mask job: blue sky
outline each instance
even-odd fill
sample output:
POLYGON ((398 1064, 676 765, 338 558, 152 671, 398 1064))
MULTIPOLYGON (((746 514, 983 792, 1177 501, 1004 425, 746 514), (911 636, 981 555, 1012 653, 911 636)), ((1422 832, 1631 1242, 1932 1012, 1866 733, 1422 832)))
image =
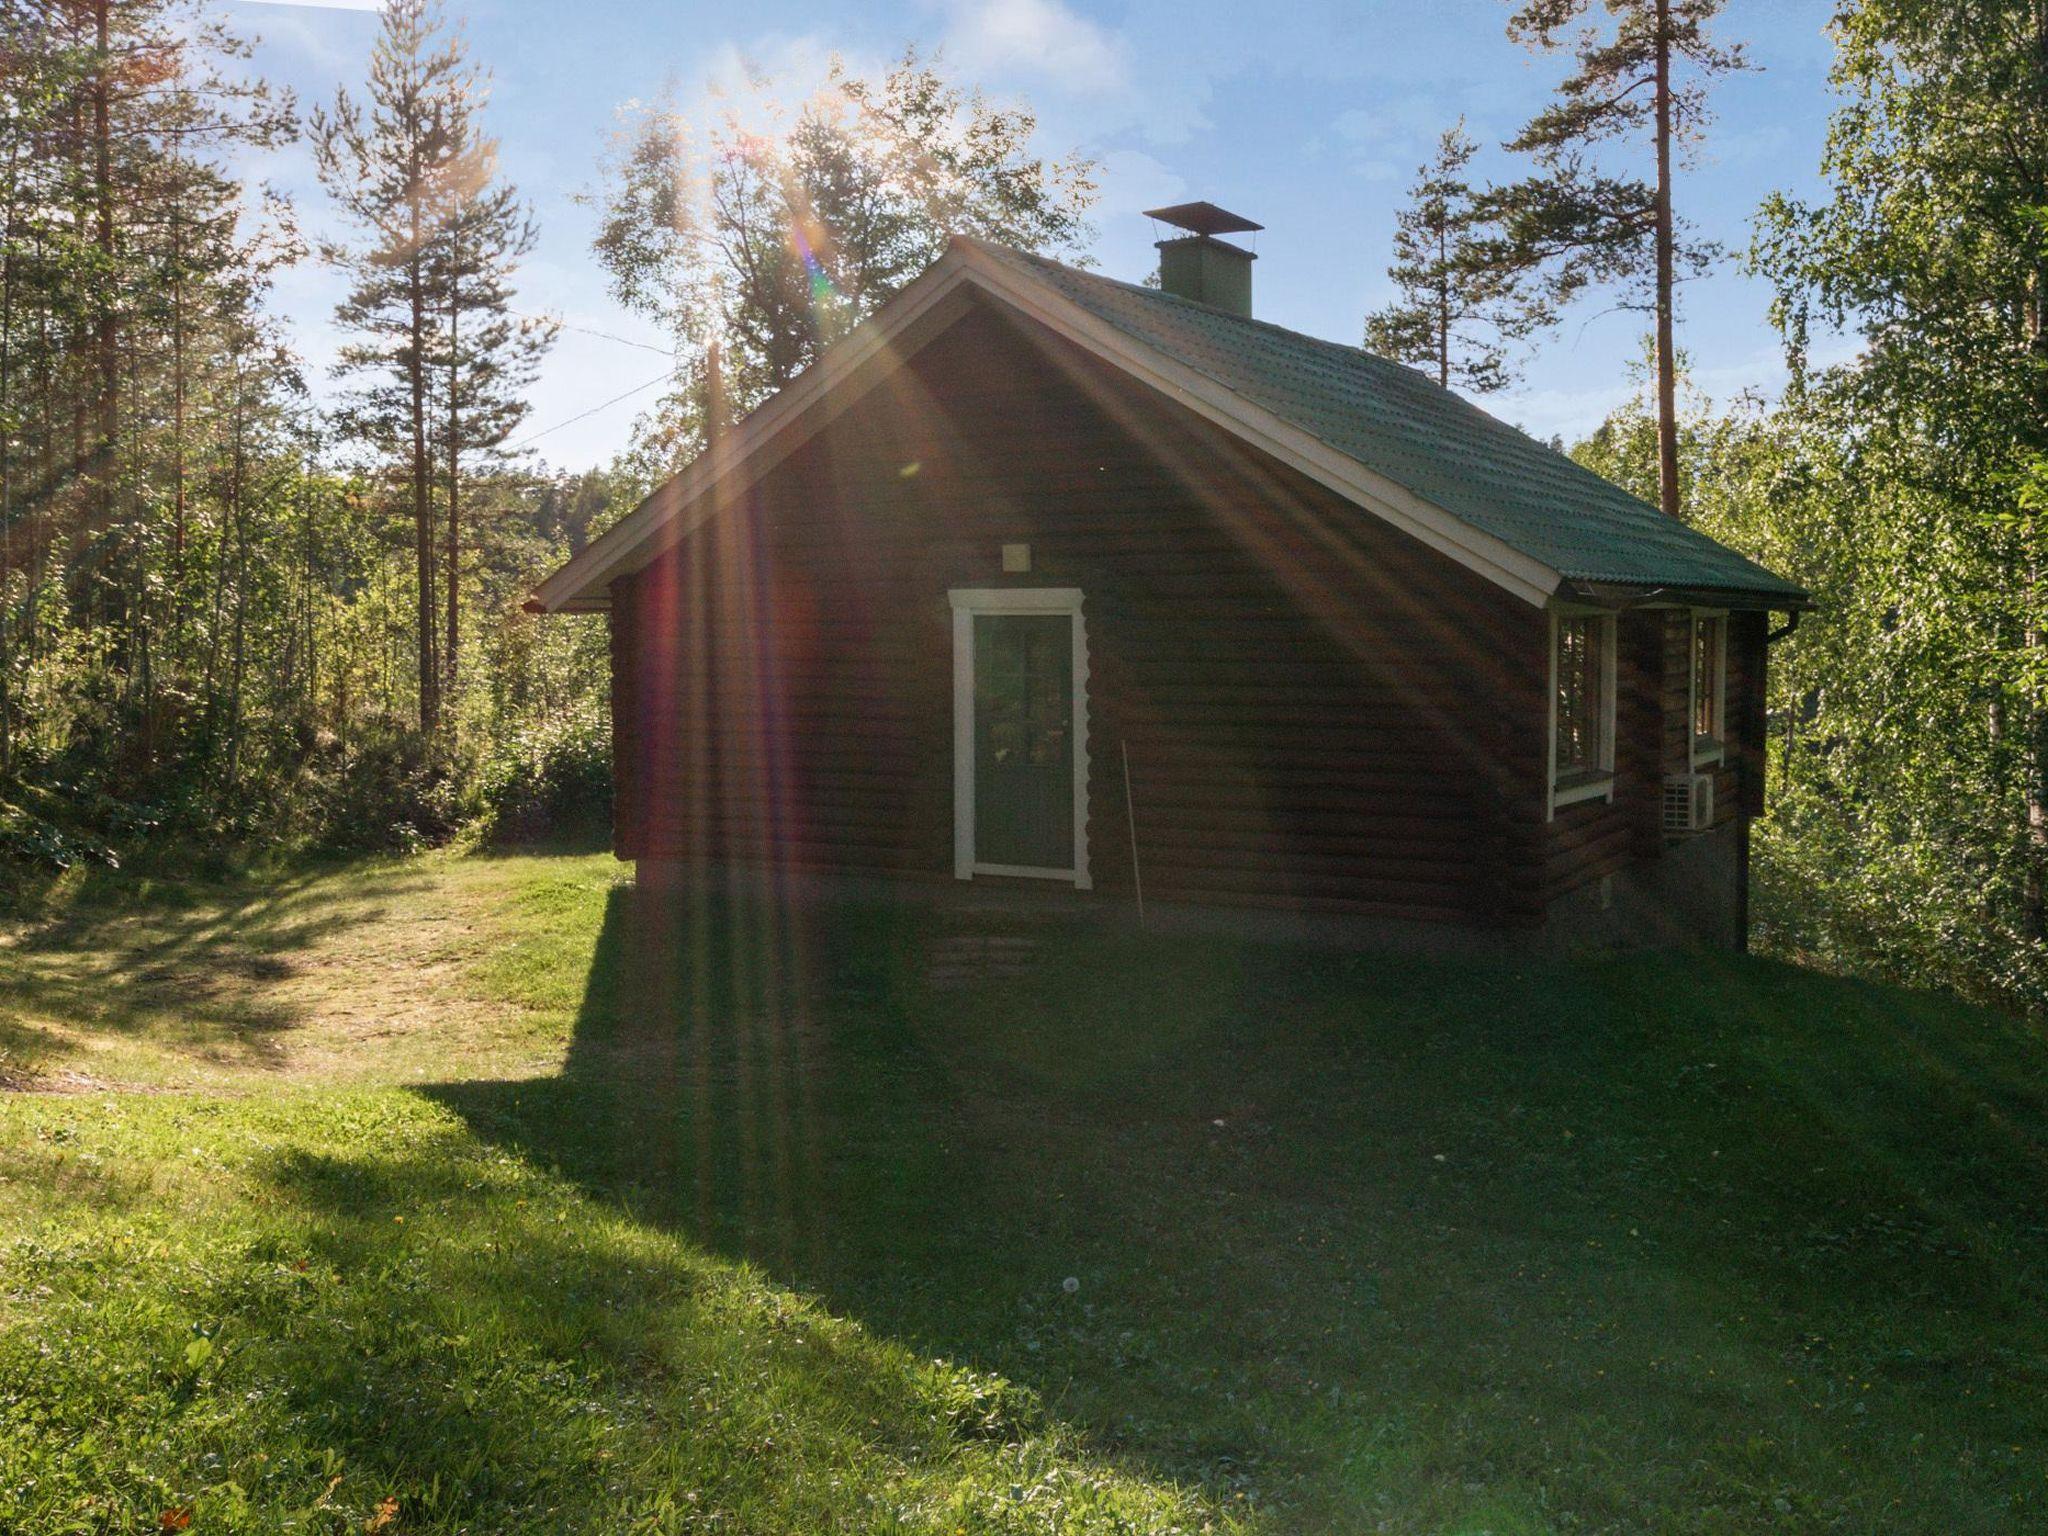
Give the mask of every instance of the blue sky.
MULTIPOLYGON (((686 97, 756 66, 802 85, 817 78, 832 52, 875 65, 912 43, 942 50, 956 77, 1032 101, 1049 151, 1078 147, 1103 160, 1097 260, 1107 274, 1137 280, 1155 264, 1144 207, 1204 197, 1262 222, 1255 305, 1262 319, 1355 343, 1366 312, 1386 299, 1390 232, 1408 180, 1442 128, 1462 114, 1488 150, 1482 170, 1512 175, 1515 160, 1497 149, 1545 99, 1566 61, 1531 55, 1505 38, 1505 0, 1348 0, 1341 4, 1204 0, 883 0, 721 5, 698 0, 449 0, 495 82, 489 122, 503 142, 503 168, 535 206, 542 240, 521 281, 523 307, 558 314, 568 325, 534 392, 533 451, 565 469, 602 462, 625 442, 639 398, 558 426, 662 371, 658 336, 610 304, 588 250, 593 218, 573 197, 592 185, 619 105, 674 83, 686 97)), ((1772 189, 1812 193, 1828 109, 1826 0, 1730 0, 1721 31, 1747 40, 1761 71, 1719 84, 1717 131, 1679 181, 1680 208, 1707 234, 1740 248, 1756 205, 1772 189)), ((1586 303, 1538 350, 1520 390, 1488 401, 1489 409, 1540 434, 1582 434, 1629 392, 1628 365, 1640 354, 1641 317, 1586 303)), ((255 67, 315 102, 359 81, 377 23, 373 0, 221 0, 232 24, 258 39, 255 67)), ((1685 291, 1682 338, 1700 387, 1717 399, 1783 378, 1762 286, 1728 267, 1685 291)), ((334 352, 335 277, 309 264, 282 279, 275 300, 317 377, 334 352)), ((300 145, 249 169, 294 194, 309 233, 334 225, 300 145)))

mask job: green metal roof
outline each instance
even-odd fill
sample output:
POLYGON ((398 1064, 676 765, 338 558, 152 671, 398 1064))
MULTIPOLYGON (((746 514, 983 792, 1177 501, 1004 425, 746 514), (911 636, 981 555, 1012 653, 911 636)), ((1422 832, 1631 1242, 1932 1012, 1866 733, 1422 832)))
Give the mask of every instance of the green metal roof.
POLYGON ((1166 355, 1573 582, 1731 593, 1804 603, 1806 592, 1452 393, 1414 369, 1367 352, 975 239, 973 249, 1024 270, 1101 321, 1166 355))

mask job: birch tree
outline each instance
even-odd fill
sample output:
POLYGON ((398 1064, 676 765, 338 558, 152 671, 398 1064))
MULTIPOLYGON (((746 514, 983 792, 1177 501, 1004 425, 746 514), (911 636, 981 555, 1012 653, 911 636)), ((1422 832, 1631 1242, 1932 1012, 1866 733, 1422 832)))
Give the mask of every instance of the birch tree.
POLYGON ((1984 917, 2039 947, 2048 937, 2048 388, 2048 10, 2035 0, 1866 0, 1842 7, 1833 24, 1838 95, 1822 165, 1830 193, 1813 204, 1773 197, 1760 217, 1753 260, 1778 285, 1778 320, 1791 352, 1799 391, 1831 405, 1854 481, 1844 500, 1856 555, 1839 587, 1840 629, 1857 635, 1829 689, 1842 740, 1829 765, 1838 793, 1870 820, 1873 839, 1923 851, 1928 864, 1960 870, 1984 917), (1857 336, 1859 359, 1815 374, 1805 366, 1813 326, 1857 336))
POLYGON ((822 348, 866 317, 943 252, 949 235, 962 233, 1048 254, 1076 253, 1090 235, 1086 215, 1095 195, 1094 163, 1077 153, 1050 157, 1037 147, 1038 121, 1024 105, 1001 105, 952 81, 912 51, 874 80, 835 64, 825 84, 792 112, 775 103, 767 81, 747 106, 687 113, 669 96, 628 109, 592 200, 602 218, 594 249, 618 301, 668 329, 676 347, 675 386, 640 426, 640 455, 650 476, 688 457, 700 443, 708 398, 718 389, 737 415, 806 368, 822 348))

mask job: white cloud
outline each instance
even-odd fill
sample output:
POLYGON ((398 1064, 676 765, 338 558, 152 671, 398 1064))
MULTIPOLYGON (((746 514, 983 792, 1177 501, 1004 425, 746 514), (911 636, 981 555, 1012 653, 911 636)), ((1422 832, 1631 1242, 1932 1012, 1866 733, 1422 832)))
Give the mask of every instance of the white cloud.
POLYGON ((1769 123, 1751 127, 1720 131, 1712 136, 1711 153, 1714 160, 1726 164, 1780 164, 1791 149, 1793 138, 1790 128, 1782 123, 1769 123))
POLYGON ((1338 138, 1354 146, 1389 144, 1406 145, 1433 128, 1439 131, 1443 125, 1442 110, 1431 98, 1409 96, 1385 101, 1371 107, 1352 107, 1338 114, 1331 126, 1338 138))
MULTIPOLYGON (((674 97, 686 115, 706 123, 730 119, 745 131, 772 134, 787 126, 791 113, 824 89, 836 65, 858 80, 879 81, 895 63, 895 55, 870 54, 837 45, 822 33, 769 33, 745 43, 730 39, 718 41, 688 67, 670 72, 661 89, 674 97)), ((624 102, 621 112, 644 102, 624 102)))
POLYGON ((971 0, 956 8, 945 45, 947 53, 971 72, 1013 71, 1041 76, 1075 94, 1100 94, 1126 88, 1127 72, 1122 42, 1056 0, 971 0))
POLYGON ((1119 148, 1100 155, 1097 177, 1103 209, 1119 213, 1129 210, 1134 217, 1137 210, 1149 204, 1163 204, 1183 199, 1187 194, 1187 183, 1183 175, 1148 153, 1131 148, 1119 148))
POLYGON ((1407 177, 1432 153, 1441 134, 1463 118, 1467 132, 1485 147, 1493 135, 1478 117, 1469 92, 1452 89, 1437 93, 1409 93, 1385 97, 1367 106, 1354 107, 1339 113, 1330 125, 1329 137, 1354 173, 1371 182, 1407 177))

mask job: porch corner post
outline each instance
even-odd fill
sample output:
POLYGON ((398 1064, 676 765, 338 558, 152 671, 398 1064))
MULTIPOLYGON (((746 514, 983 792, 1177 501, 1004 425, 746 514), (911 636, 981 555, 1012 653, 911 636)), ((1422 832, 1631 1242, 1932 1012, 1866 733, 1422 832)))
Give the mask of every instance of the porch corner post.
POLYGON ((971 880, 975 856, 974 820, 973 613, 956 599, 951 601, 952 623, 954 842, 954 873, 957 880, 971 880))

